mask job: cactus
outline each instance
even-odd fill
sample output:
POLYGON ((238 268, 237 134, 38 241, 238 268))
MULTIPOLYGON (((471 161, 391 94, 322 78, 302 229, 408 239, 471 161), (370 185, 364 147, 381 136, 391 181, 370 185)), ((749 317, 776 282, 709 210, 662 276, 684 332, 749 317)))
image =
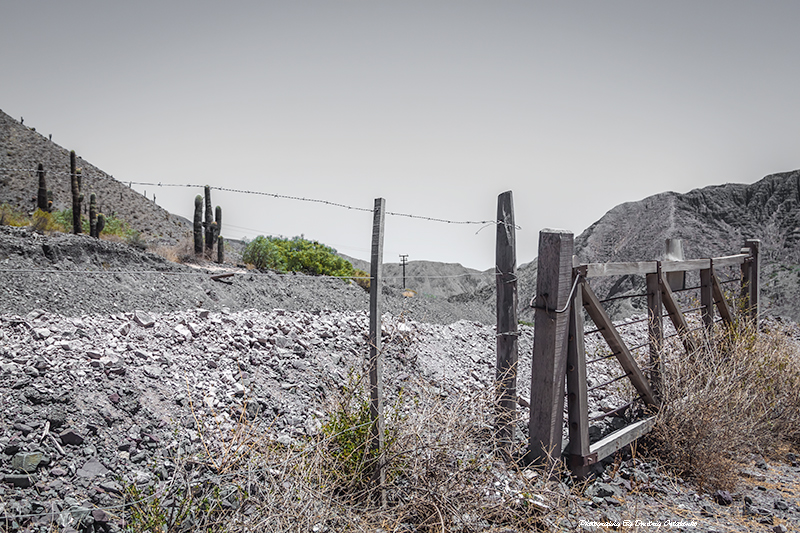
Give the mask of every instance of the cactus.
POLYGON ((203 233, 202 220, 203 196, 197 195, 195 199, 195 206, 193 226, 194 244, 194 250, 196 255, 203 254, 203 233))
POLYGON ((70 151, 70 173, 71 179, 72 201, 73 227, 73 234, 79 234, 82 232, 81 221, 81 202, 82 198, 80 192, 80 182, 79 175, 76 169, 76 155, 74 151, 70 151))
POLYGON ((204 190, 205 194, 205 239, 206 248, 210 253, 213 248, 214 242, 215 241, 212 228, 213 218, 212 210, 210 186, 206 185, 204 190))
POLYGON ((219 236, 217 240, 217 263, 222 264, 224 263, 224 240, 222 236, 219 236))
POLYGON ((103 213, 98 213, 97 215, 96 226, 96 236, 99 240, 99 236, 102 231, 103 231, 106 221, 106 219, 103 213))
POLYGON ((90 193, 89 214, 90 236, 94 238, 99 238, 97 230, 97 208, 96 197, 95 193, 90 193))
POLYGON ((46 186, 44 169, 43 164, 39 163, 38 166, 37 171, 39 186, 38 184, 37 205, 38 209, 43 210, 41 211, 49 212, 48 201, 47 193, 48 193, 46 186))
POLYGON ((52 212, 54 199, 53 193, 50 189, 46 191, 47 199, 47 208, 48 212, 52 212))

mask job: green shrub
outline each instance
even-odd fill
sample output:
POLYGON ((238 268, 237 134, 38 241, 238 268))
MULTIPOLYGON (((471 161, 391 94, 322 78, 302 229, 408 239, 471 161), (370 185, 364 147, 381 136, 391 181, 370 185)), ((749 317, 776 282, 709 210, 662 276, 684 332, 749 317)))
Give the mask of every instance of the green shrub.
POLYGON ((252 264, 257 268, 276 270, 282 272, 300 272, 313 275, 321 275, 336 276, 345 278, 354 275, 354 270, 351 263, 338 256, 334 249, 315 241, 310 241, 298 236, 291 239, 259 236, 248 244, 242 256, 244 262, 252 264))

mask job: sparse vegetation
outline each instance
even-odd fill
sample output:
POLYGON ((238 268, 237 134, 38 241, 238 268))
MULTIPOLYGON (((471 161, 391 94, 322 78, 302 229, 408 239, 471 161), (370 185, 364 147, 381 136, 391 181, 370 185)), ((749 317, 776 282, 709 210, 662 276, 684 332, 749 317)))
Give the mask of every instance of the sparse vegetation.
POLYGON ((280 272, 299 272, 312 275, 323 275, 354 279, 359 285, 368 290, 369 286, 369 275, 365 272, 353 268, 350 262, 338 256, 334 249, 316 241, 310 241, 302 237, 287 238, 258 236, 252 241, 248 243, 243 253, 242 260, 246 263, 251 264, 256 268, 274 270, 280 272))
POLYGON ((795 344, 780 332, 761 332, 757 335, 749 327, 741 326, 731 331, 720 334, 716 342, 689 356, 683 354, 671 357, 666 367, 664 397, 665 403, 658 416, 658 423, 650 439, 653 452, 666 464, 683 476, 695 479, 703 488, 729 490, 734 486, 740 463, 744 462, 750 452, 769 456, 778 450, 800 446, 800 355, 795 344))
POLYGON ((156 491, 143 491, 132 485, 125 488, 129 508, 122 531, 134 533, 155 530, 170 532, 193 530, 228 532, 233 531, 414 531, 425 532, 456 531, 460 532, 497 530, 530 531, 542 530, 547 522, 563 521, 574 504, 574 493, 558 479, 563 472, 555 461, 554 471, 508 469, 493 453, 490 425, 493 414, 489 392, 466 398, 443 397, 429 383, 414 383, 419 395, 396 398, 395 408, 387 423, 391 437, 387 450, 387 483, 382 486, 370 482, 372 462, 365 451, 369 440, 369 415, 363 387, 346 388, 332 404, 319 434, 282 445, 266 438, 242 412, 235 430, 202 427, 207 457, 178 457, 156 491), (378 494, 385 492, 388 504, 382 507, 378 494))
MULTIPOLYGON (((37 209, 31 216, 7 204, 3 204, 0 208, 0 225, 6 225, 20 227, 31 227, 34 231, 45 232, 61 232, 68 233, 72 232, 72 225, 73 217, 71 209, 49 212, 37 209)), ((143 244, 140 233, 132 228, 123 220, 114 216, 105 216, 101 213, 96 216, 102 229, 98 229, 98 234, 102 231, 103 237, 115 240, 124 240, 130 244, 137 245, 141 248, 143 244)), ((87 218, 82 220, 84 233, 90 233, 90 222, 87 218)))

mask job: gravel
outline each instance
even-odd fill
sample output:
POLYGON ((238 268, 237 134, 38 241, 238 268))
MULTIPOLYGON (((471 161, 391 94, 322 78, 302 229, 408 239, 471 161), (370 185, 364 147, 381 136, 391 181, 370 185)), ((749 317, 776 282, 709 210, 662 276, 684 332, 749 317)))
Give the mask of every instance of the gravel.
MULTIPOLYGON (((23 229, 1 227, 0 232, 0 297, 3 303, 0 326, 0 522, 7 531, 60 529, 120 531, 119 513, 124 485, 150 490, 171 476, 181 460, 202 453, 208 441, 223 441, 242 415, 269 439, 283 447, 319 433, 330 399, 356 375, 364 373, 368 350, 367 296, 362 289, 343 280, 252 272, 226 265, 226 271, 236 272, 230 284, 213 281, 214 265, 178 265, 121 244, 68 235, 42 236, 23 229)), ((627 456, 613 468, 598 466, 569 520, 552 527, 564 530, 596 530, 593 521, 696 521, 706 532, 800 525, 800 507, 794 492, 800 472, 796 460, 774 465, 754 456, 744 489, 733 494, 706 494, 666 473, 658 465, 627 456)), ((442 397, 465 397, 493 387, 495 358, 495 332, 481 307, 435 299, 413 299, 387 294, 383 325, 385 394, 389 403, 401 393, 414 395, 423 387, 442 397)), ((529 397, 533 328, 521 325, 519 395, 529 397)), ((592 414, 605 413, 625 403, 631 392, 623 388, 594 390, 590 398, 592 414)), ((595 440, 637 415, 631 408, 621 417, 607 417, 591 431, 595 440)), ((591 366, 590 384, 604 382, 616 375, 615 363, 609 360, 591 366)), ((529 473, 495 467, 496 485, 508 489, 529 473)), ((641 323, 625 328, 629 342, 639 344, 647 335, 641 323)), ((528 409, 519 406, 518 440, 526 440, 528 409)), ((599 354, 603 349, 595 335, 587 337, 587 354, 599 354)))

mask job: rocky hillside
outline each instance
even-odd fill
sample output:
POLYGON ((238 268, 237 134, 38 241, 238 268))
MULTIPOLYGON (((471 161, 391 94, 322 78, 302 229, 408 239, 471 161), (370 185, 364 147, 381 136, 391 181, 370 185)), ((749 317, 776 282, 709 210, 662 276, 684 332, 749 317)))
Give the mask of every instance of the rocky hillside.
MULTIPOLYGON (((46 173, 47 188, 53 192, 55 209, 71 208, 71 193, 69 173, 69 150, 57 145, 41 134, 0 111, 0 204, 6 203, 25 211, 31 211, 35 208, 38 180, 36 173, 30 170, 42 163, 46 173)), ((82 185, 85 196, 84 206, 88 211, 88 195, 92 192, 96 193, 100 211, 109 215, 113 214, 126 221, 148 241, 158 240, 175 242, 192 229, 184 218, 171 214, 129 187, 81 158, 78 153, 77 167, 82 169, 82 185)))
MULTIPOLYGON (((614 208, 576 238, 576 253, 582 262, 635 261, 663 259, 666 238, 682 238, 686 259, 729 255, 738 252, 746 239, 760 239, 762 243, 762 296, 768 305, 767 312, 800 321, 800 185, 800 171, 772 174, 753 184, 728 184, 697 189, 685 194, 667 192, 652 196, 638 202, 624 203, 614 208)), ((641 280, 629 279, 606 289, 617 292, 634 289, 641 284, 641 280)))

